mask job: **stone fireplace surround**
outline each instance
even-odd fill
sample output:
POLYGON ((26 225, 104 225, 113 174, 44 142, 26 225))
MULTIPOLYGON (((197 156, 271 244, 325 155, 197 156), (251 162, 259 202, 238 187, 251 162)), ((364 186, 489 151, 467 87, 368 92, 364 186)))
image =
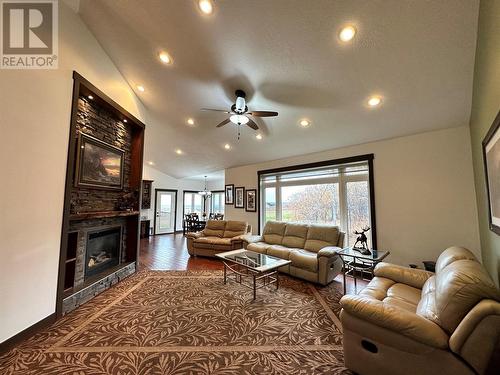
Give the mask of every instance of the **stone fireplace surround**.
POLYGON ((67 167, 59 275, 56 310, 56 316, 61 317, 134 272, 136 267, 139 239, 139 214, 144 136, 144 124, 76 72, 73 72, 74 84, 67 167), (85 134, 124 151, 123 164, 123 188, 118 190, 112 188, 80 185, 76 181, 76 171, 78 167, 78 146, 81 133, 85 134), (110 257, 112 261, 102 263, 86 275, 86 248, 90 235, 97 232, 119 227, 121 235, 119 250, 115 248, 116 236, 90 243, 99 244, 92 248, 96 257, 100 253, 100 260, 110 257))
POLYGON ((85 278, 86 249, 88 234, 99 230, 104 230, 116 227, 122 227, 121 246, 119 257, 119 262, 122 263, 126 261, 127 231, 126 218, 120 217, 116 218, 111 218, 91 219, 80 221, 71 221, 69 233, 77 233, 76 256, 76 261, 74 281, 74 293, 63 300, 63 315, 69 312, 92 298, 104 290, 115 284, 125 277, 135 272, 135 265, 131 264, 121 271, 113 273, 101 280, 98 275, 85 278), (91 283, 94 278, 95 282, 91 283))

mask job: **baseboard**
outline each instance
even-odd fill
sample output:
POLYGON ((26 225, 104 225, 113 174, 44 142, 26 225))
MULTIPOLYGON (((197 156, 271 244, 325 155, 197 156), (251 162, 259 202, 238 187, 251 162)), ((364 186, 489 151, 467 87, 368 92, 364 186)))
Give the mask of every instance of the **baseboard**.
POLYGON ((1 343, 0 344, 0 354, 4 353, 11 349, 23 341, 32 336, 41 330, 49 326, 56 321, 56 312, 50 315, 45 318, 22 331, 1 343))

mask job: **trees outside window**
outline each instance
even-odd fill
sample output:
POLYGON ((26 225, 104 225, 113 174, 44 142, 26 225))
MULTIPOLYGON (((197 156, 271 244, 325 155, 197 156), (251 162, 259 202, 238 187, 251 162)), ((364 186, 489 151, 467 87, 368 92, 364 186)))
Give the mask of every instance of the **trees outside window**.
MULTIPOLYGON (((268 220, 274 220, 338 225, 346 233, 345 246, 353 246, 357 237, 353 232, 370 225, 371 212, 370 207, 369 173, 367 162, 355 164, 332 166, 310 170, 303 170, 277 174, 264 175, 260 177, 261 203, 261 226, 263 227, 268 220)), ((371 242, 371 232, 368 232, 369 242, 371 242)))

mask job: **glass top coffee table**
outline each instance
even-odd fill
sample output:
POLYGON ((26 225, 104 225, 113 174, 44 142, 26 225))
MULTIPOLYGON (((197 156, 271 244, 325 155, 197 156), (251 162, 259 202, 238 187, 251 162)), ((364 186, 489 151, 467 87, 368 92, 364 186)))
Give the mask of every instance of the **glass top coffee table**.
POLYGON ((288 265, 291 261, 243 249, 239 249, 217 254, 215 256, 223 260, 224 266, 224 285, 229 277, 233 276, 235 281, 253 290, 253 299, 256 299, 256 290, 275 283, 277 290, 279 287, 279 279, 278 268, 288 265))

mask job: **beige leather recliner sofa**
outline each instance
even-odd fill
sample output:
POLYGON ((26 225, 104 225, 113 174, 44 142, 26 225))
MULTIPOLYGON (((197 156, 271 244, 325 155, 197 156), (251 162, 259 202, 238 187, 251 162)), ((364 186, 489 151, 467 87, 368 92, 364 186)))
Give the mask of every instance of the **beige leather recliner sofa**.
POLYGON ((341 312, 345 366, 360 375, 381 374, 450 374, 454 375, 469 374, 488 374, 499 370, 499 363, 492 363, 500 359, 500 292, 484 268, 469 250, 459 247, 451 247, 444 251, 437 260, 435 273, 384 263, 378 264, 374 272, 375 276, 358 295, 346 295, 340 301, 343 308, 341 312))
POLYGON ((242 236, 251 233, 251 227, 247 222, 239 221, 209 220, 206 225, 205 229, 200 232, 190 232, 186 234, 188 252, 190 255, 213 256, 218 253, 238 249, 243 248, 243 241, 242 236))
POLYGON ((243 236, 245 249, 292 261, 291 264, 280 268, 280 271, 305 280, 324 285, 328 284, 340 273, 343 264, 337 253, 343 246, 345 234, 336 226, 299 224, 274 221, 267 221, 261 236, 243 236))

